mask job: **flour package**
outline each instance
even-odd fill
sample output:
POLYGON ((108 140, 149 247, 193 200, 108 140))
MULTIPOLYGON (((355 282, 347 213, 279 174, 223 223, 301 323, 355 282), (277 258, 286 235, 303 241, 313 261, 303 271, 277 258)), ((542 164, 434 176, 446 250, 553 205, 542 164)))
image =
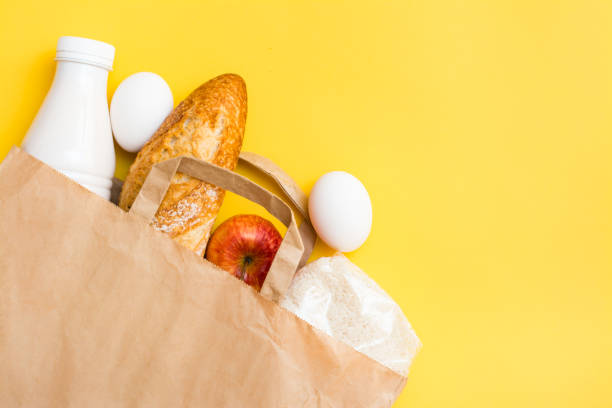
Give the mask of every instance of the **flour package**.
POLYGON ((296 275, 289 289, 281 300, 280 305, 320 330, 345 343, 403 376, 407 376, 412 360, 421 347, 421 343, 399 306, 370 278, 358 267, 341 254, 330 257, 321 258, 303 267, 296 275))

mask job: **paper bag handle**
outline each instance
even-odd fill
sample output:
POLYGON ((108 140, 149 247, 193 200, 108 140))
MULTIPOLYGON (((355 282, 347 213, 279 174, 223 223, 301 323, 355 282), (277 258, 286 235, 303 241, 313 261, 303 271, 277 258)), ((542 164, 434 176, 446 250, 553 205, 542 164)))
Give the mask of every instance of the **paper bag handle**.
POLYGON ((304 245, 293 213, 289 205, 275 195, 248 179, 232 171, 192 157, 182 156, 158 163, 153 166, 129 212, 141 218, 147 222, 151 222, 166 194, 175 173, 179 172, 238 194, 262 206, 270 213, 286 225, 287 230, 261 289, 260 294, 270 300, 277 302, 286 291, 290 284, 304 254, 304 245))
POLYGON ((308 197, 300 188, 291 177, 272 161, 267 158, 251 152, 242 152, 240 155, 240 161, 248 164, 273 179, 282 190, 285 195, 296 208, 302 216, 302 222, 299 228, 300 233, 304 247, 304 253, 298 267, 298 270, 306 263, 312 252, 315 244, 317 235, 310 221, 308 211, 308 197))

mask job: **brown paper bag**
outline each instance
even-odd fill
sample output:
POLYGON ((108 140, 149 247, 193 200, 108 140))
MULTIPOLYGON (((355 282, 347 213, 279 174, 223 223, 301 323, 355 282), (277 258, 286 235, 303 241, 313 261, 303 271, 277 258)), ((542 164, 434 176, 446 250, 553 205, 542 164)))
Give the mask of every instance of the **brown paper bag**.
MULTIPOLYGON (((285 291, 298 265, 303 264, 314 242, 314 234, 306 222, 298 229, 290 208, 282 200, 236 173, 191 158, 174 159, 160 164, 152 171, 130 213, 126 213, 14 147, 0 167, 0 406, 5 407, 358 407, 390 407, 405 384, 405 378, 308 325, 273 302, 285 291), (178 170, 220 186, 259 203, 289 227, 261 294, 148 226, 165 192, 172 174, 178 170)), ((304 209, 305 195, 267 160, 248 154, 242 158, 275 178, 299 209, 304 209)))

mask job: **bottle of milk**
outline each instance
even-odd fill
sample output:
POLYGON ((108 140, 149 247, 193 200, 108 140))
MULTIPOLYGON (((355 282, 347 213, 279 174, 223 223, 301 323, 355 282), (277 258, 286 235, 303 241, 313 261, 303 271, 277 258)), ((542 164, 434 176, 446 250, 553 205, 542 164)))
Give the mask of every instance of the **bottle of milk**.
POLYGON ((110 199, 110 190, 115 169, 115 156, 107 98, 107 78, 113 62, 115 50, 113 46, 99 41, 83 38, 66 36, 60 38, 57 44, 56 57, 57 64, 54 79, 45 99, 27 133, 23 146, 28 153, 56 169, 105 199, 110 199))

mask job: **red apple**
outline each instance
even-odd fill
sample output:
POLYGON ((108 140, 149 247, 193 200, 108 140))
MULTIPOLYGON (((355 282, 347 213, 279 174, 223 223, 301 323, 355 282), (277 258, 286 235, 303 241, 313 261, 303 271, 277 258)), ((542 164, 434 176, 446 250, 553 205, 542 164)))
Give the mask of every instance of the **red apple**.
POLYGON ((266 277, 276 253, 282 241, 282 237, 270 221, 256 215, 237 215, 223 222, 213 233, 208 243, 205 258, 221 268, 252 286, 259 291, 266 277))

